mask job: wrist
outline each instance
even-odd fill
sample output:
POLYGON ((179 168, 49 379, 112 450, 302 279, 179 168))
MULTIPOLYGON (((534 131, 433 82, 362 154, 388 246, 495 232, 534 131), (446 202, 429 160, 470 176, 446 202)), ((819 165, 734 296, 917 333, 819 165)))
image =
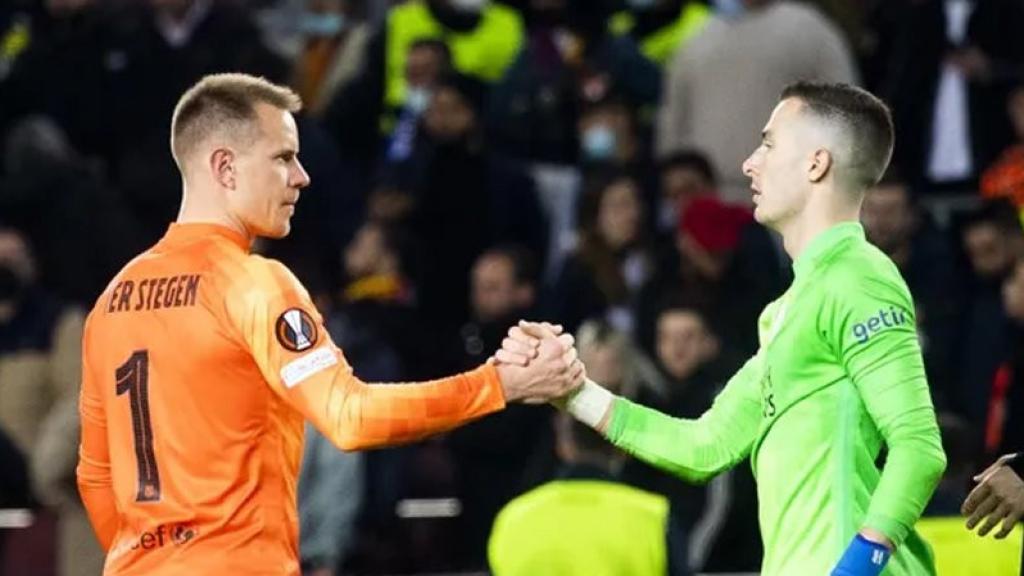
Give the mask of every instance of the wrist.
POLYGON ((614 394, 587 378, 582 386, 574 392, 566 399, 562 408, 579 421, 597 430, 602 430, 602 425, 607 426, 607 417, 615 398, 614 394))
POLYGON ((873 543, 879 544, 885 547, 890 551, 894 550, 895 546, 893 542, 880 531, 870 528, 862 528, 859 533, 860 536, 873 543))
POLYGON ((892 553, 890 548, 879 542, 875 542, 858 533, 847 548, 832 572, 830 576, 880 576, 892 553))

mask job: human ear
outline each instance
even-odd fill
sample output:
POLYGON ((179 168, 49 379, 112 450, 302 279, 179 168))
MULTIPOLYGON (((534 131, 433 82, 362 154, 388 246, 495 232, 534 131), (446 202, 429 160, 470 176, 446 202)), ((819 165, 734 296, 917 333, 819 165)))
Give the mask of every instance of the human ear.
POLYGON ((219 148, 211 154, 209 161, 210 168, 214 178, 219 184, 225 188, 232 189, 236 188, 235 155, 232 150, 225 148, 219 148))
POLYGON ((818 149, 813 153, 807 175, 810 182, 817 183, 824 179, 831 167, 833 160, 830 152, 825 149, 818 149))

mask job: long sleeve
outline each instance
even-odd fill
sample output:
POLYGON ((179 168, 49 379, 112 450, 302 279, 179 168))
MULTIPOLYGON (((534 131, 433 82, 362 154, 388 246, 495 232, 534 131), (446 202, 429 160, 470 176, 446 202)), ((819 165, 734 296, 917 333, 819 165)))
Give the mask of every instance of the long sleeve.
POLYGON ((607 432, 610 441, 640 459, 692 482, 704 482, 720 472, 731 467, 748 455, 755 440, 762 419, 760 390, 761 356, 754 356, 735 374, 715 400, 711 408, 696 420, 675 418, 620 398, 616 400, 607 432))
POLYGON ((851 378, 867 411, 888 446, 886 462, 866 515, 865 525, 881 532, 899 545, 918 520, 940 479, 946 463, 916 332, 911 297, 900 279, 895 281, 869 271, 860 271, 855 278, 844 276, 837 283, 830 303, 823 308, 827 317, 822 319, 839 359, 851 378))
POLYGON ((504 407, 505 403, 498 374, 494 366, 487 364, 468 372, 427 382, 380 384, 364 383, 354 375, 342 352, 331 340, 308 294, 286 268, 276 262, 259 259, 250 271, 259 284, 228 296, 229 317, 273 390, 306 418, 336 446, 350 451, 410 442, 450 429, 504 407))
POLYGON ((77 481, 81 497, 99 541, 104 550, 109 550, 118 529, 118 513, 112 482, 105 409, 100 388, 101 383, 91 371, 89 334, 87 321, 82 344, 82 385, 79 407, 81 422, 81 439, 77 472, 77 481))

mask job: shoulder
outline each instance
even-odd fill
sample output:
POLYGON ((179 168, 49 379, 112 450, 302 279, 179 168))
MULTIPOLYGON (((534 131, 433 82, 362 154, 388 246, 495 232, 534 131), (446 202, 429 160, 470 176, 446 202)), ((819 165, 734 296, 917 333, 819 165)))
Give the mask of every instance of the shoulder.
POLYGON ((847 326, 851 323, 869 322, 876 316, 881 316, 879 322, 885 325, 885 316, 898 314, 892 321, 901 326, 909 320, 912 327, 915 314, 915 307, 908 288, 897 268, 888 257, 866 242, 861 241, 854 243, 831 260, 820 280, 823 300, 821 308, 822 320, 833 326, 847 326))
POLYGON ((864 240, 851 240, 848 245, 840 249, 827 263, 822 278, 825 287, 831 292, 844 293, 869 290, 886 289, 901 291, 907 290, 900 272, 891 259, 877 248, 864 240))
POLYGON ((239 262, 240 266, 234 271, 225 271, 228 282, 227 291, 236 295, 241 293, 269 297, 281 294, 296 293, 305 295, 306 291, 295 275, 282 263, 274 259, 252 254, 239 262))

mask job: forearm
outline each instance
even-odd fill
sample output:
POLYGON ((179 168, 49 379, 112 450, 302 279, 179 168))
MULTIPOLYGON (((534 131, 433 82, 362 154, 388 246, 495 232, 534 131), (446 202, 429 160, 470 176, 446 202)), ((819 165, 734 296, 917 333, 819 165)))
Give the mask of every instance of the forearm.
POLYGON ((80 495, 97 538, 104 550, 109 550, 116 535, 118 520, 116 501, 111 482, 109 468, 91 461, 83 455, 80 459, 77 471, 77 482, 80 495))
POLYGON ((430 435, 446 431, 504 407, 505 403, 499 378, 493 365, 484 365, 472 371, 441 379, 418 383, 372 384, 363 383, 349 373, 340 373, 321 390, 303 398, 309 410, 308 416, 323 434, 337 446, 346 450, 359 450, 412 442, 430 435))
POLYGON ((598 385, 589 381, 566 402, 565 408, 578 419, 601 432, 614 444, 644 461, 693 482, 703 482, 746 457, 756 436, 761 419, 761 409, 757 386, 762 370, 760 356, 754 356, 730 380, 709 409, 697 420, 675 418, 612 395, 598 385))
POLYGON ((933 411, 929 405, 904 414, 898 428, 888 439, 889 450, 879 483, 872 498, 863 527, 875 530, 884 535, 897 547, 902 542, 919 518, 932 495, 945 469, 946 461, 933 411))
POLYGON ((748 455, 751 439, 738 428, 730 428, 723 419, 717 418, 709 412, 697 420, 675 418, 619 397, 612 408, 606 433, 607 438, 617 446, 640 459, 691 482, 703 482, 734 465, 748 455))

